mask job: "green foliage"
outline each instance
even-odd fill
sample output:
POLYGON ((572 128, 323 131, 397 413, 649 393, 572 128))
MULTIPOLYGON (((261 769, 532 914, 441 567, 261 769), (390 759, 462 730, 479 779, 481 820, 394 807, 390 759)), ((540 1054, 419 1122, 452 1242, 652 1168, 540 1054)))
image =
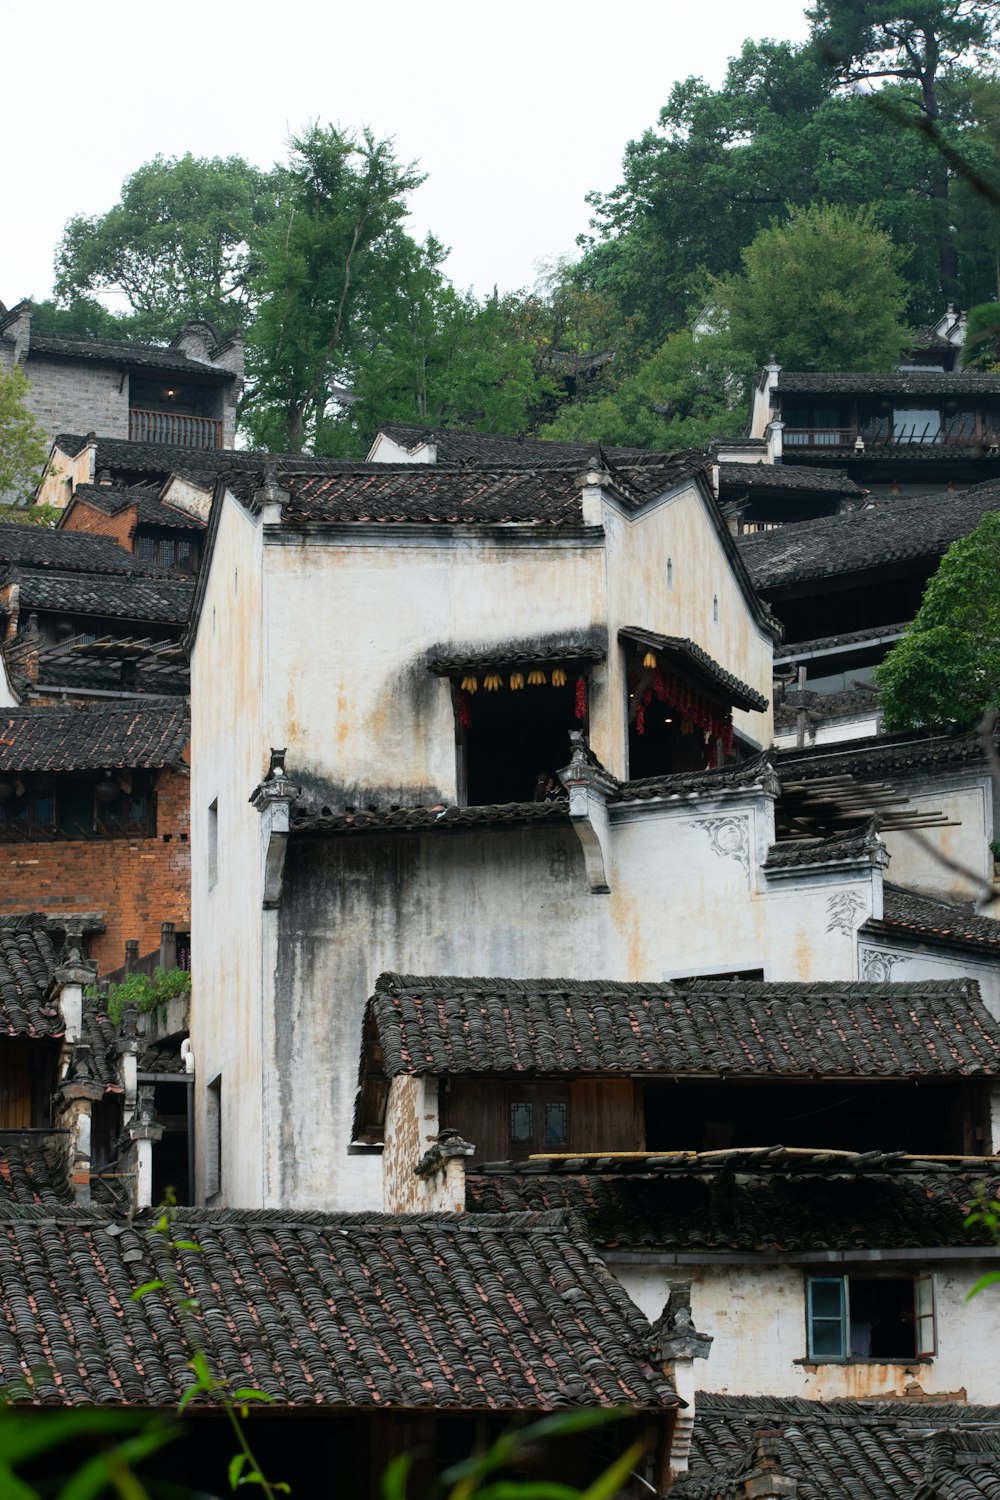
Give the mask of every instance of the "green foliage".
MULTIPOLYGON (((528 1427, 503 1434, 485 1452, 462 1461, 445 1472, 431 1492, 441 1500, 555 1500, 612 1500, 620 1494, 643 1455, 642 1443, 633 1444, 585 1490, 553 1481, 515 1479, 505 1473, 536 1445, 546 1444, 631 1415, 631 1408, 568 1412, 545 1418, 528 1427)), ((405 1453, 391 1463, 382 1479, 382 1500, 407 1500, 414 1455, 405 1453)))
POLYGON ((563 408, 552 423, 540 430, 540 437, 561 441, 599 441, 610 444, 667 450, 705 445, 712 437, 734 435, 744 426, 747 382, 753 362, 735 350, 727 334, 696 335, 685 329, 672 335, 610 394, 563 408))
MULTIPOLYGON (((146 1413, 87 1410, 48 1411, 28 1410, 0 1404, 0 1493, 8 1500, 42 1500, 42 1495, 60 1500, 94 1500, 109 1493, 123 1500, 147 1500, 147 1490, 134 1473, 134 1468, 177 1437, 176 1426, 157 1416, 146 1413), (50 1468, 66 1463, 68 1472, 61 1480, 47 1481, 43 1491, 23 1475, 44 1459, 50 1468), (94 1450, 81 1461, 81 1451, 94 1450)), ((10 1392, 15 1401, 19 1393, 10 1392)))
POLYGON ((32 503, 25 505, 11 506, 4 510, 2 517, 3 523, 13 523, 50 529, 54 529, 63 511, 57 506, 32 503))
POLYGON ((971 536, 954 541, 928 585, 920 609, 910 629, 875 672, 885 726, 890 730, 949 725, 970 726, 988 709, 1000 705, 1000 512, 989 512, 971 536))
MULTIPOLYGON (((127 1007, 134 1007, 140 1014, 151 1011, 175 998, 187 997, 191 990, 191 972, 179 969, 167 971, 158 968, 152 977, 139 973, 128 974, 120 983, 112 984, 107 991, 107 1013, 113 1024, 118 1027, 127 1007)), ((88 998, 99 998, 101 991, 95 986, 89 986, 86 992, 88 998)))
POLYGON ((146 318, 129 314, 119 315, 111 312, 95 299, 88 297, 74 297, 63 307, 52 299, 32 304, 31 334, 45 334, 75 339, 141 340, 149 336, 146 318))
POLYGON ((788 221, 761 231, 743 252, 744 273, 716 283, 717 302, 726 319, 732 344, 760 364, 773 354, 785 367, 827 370, 877 370, 891 368, 900 358, 909 337, 903 317, 906 299, 901 269, 905 256, 876 225, 872 209, 849 210, 836 205, 815 204, 790 210, 788 221))
POLYGON ((995 370, 1000 364, 1000 303, 978 304, 969 310, 963 352, 963 363, 966 368, 988 371, 995 370))
POLYGON ((11 490, 19 497, 26 497, 35 487, 48 454, 49 444, 42 429, 23 403, 31 384, 19 365, 8 371, 0 370, 0 495, 11 490))
POLYGON ((276 217, 260 239, 261 263, 253 282, 258 304, 247 361, 256 391, 247 426, 255 442, 272 441, 283 428, 283 447, 295 452, 320 440, 334 399, 334 386, 349 373, 353 359, 381 333, 373 314, 383 303, 385 286, 394 286, 413 260, 413 242, 400 228, 407 211, 407 196, 423 179, 413 165, 397 162, 390 140, 379 141, 367 128, 359 137, 336 128, 315 126, 293 140, 291 166, 281 174, 276 217))
POLYGON ((69 303, 69 317, 102 321, 92 309, 95 293, 122 292, 132 315, 128 324, 130 336, 166 340, 189 318, 204 317, 219 325, 221 332, 247 323, 253 311, 262 233, 275 214, 277 175, 262 172, 239 157, 201 159, 188 154, 179 158, 156 157, 124 180, 120 201, 103 215, 70 219, 56 257, 56 294, 60 304, 69 303))

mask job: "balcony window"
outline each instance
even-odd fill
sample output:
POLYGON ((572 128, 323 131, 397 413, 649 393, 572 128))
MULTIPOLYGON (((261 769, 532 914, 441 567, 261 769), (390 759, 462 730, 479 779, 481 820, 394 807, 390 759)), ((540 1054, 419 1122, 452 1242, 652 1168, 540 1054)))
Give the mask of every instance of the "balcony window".
POLYGON ((807 1308, 808 1360, 819 1362, 873 1361, 893 1363, 934 1356, 936 1349, 936 1326, 933 1279, 929 1274, 915 1277, 874 1277, 845 1275, 809 1277, 807 1281, 807 1308))
POLYGON ((926 444, 940 442, 941 426, 941 413, 938 409, 907 407, 893 409, 893 440, 898 443, 911 444, 926 444))
POLYGON ((125 770, 96 774, 53 776, 0 776, 0 842, 137 837, 151 837, 155 832, 155 797, 149 775, 125 770))
POLYGON ((568 763, 570 753, 569 730, 587 726, 588 679, 571 665, 525 664, 520 666, 472 671, 455 680, 453 689, 467 806, 534 801, 541 777, 543 783, 568 763))

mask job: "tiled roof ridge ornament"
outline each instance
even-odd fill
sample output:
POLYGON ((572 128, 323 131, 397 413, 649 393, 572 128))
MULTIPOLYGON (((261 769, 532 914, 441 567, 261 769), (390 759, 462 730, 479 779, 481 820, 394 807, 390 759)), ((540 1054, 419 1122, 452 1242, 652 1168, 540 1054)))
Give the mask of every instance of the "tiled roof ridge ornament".
POLYGON ((279 487, 277 472, 277 460, 275 456, 269 455, 264 459, 261 471, 261 483, 253 494, 252 509, 260 514, 265 524, 278 524, 281 520, 283 510, 290 497, 288 491, 279 487))
POLYGON ((263 909, 274 909, 280 904, 283 888, 283 870, 290 826, 291 808, 301 791, 288 778, 285 763, 287 748, 271 747, 268 769, 263 779, 250 796, 249 802, 262 815, 265 855, 263 909))
POLYGON ((415 1175, 426 1178, 445 1172, 449 1161, 474 1156, 476 1147, 464 1139, 456 1129, 446 1128, 440 1131, 436 1142, 431 1145, 413 1168, 415 1175))

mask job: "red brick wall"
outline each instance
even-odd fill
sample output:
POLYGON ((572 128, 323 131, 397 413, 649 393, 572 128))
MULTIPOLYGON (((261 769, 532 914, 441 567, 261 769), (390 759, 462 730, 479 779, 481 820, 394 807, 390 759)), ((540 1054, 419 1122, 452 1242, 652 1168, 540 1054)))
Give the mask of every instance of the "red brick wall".
POLYGON ((106 931, 90 939, 90 956, 97 960, 100 974, 122 966, 126 939, 138 939, 140 955, 159 947, 161 922, 173 921, 180 932, 190 930, 189 776, 186 770, 161 772, 156 787, 156 837, 143 839, 68 840, 44 844, 0 842, 0 911, 7 913, 38 911, 51 915, 82 911, 103 913, 106 931))
POLYGON ((129 505, 115 515, 111 515, 88 505, 82 500, 77 500, 70 508, 61 529, 69 531, 73 530, 105 535, 122 545, 127 551, 132 552, 132 535, 136 522, 135 506, 129 505))

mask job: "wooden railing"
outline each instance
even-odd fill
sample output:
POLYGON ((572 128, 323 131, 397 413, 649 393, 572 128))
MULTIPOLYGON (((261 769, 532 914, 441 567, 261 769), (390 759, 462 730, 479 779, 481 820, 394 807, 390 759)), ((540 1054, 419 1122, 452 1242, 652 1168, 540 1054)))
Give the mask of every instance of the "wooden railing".
POLYGON ((220 449, 223 445, 223 425, 221 420, 166 411, 155 411, 129 408, 129 438, 133 441, 203 449, 220 449))
POLYGON ((935 446, 986 447, 996 445, 1000 439, 995 432, 984 429, 977 433, 959 425, 953 428, 943 425, 938 428, 908 428, 897 433, 877 428, 784 428, 783 433, 783 447, 816 449, 833 448, 854 448, 860 435, 865 449, 935 446))

